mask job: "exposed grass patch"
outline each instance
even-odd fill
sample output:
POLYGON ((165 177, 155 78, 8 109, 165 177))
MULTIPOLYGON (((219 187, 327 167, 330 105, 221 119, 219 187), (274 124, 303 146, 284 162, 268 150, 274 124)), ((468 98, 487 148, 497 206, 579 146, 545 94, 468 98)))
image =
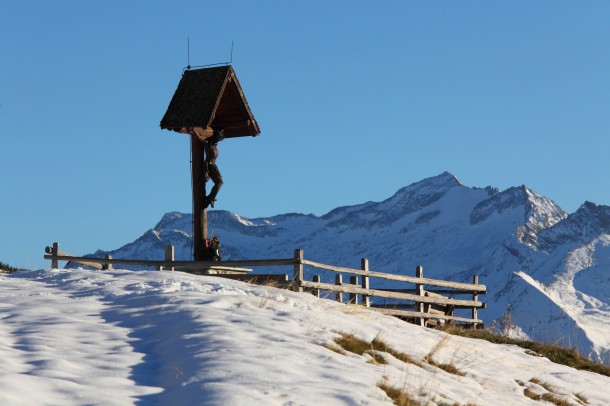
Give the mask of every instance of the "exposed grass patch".
POLYGON ((558 406, 572 406, 572 404, 568 401, 557 396, 557 395, 551 393, 547 393, 543 395, 542 396, 542 400, 552 403, 558 406))
POLYGON ((344 333, 334 340, 336 344, 345 350, 354 353, 358 355, 362 355, 366 352, 373 349, 372 343, 370 343, 357 337, 353 334, 346 334, 344 333))
POLYGON ((529 398, 535 400, 539 400, 542 398, 540 397, 542 396, 538 395, 530 389, 529 388, 525 388, 524 391, 524 395, 529 398))
MULTIPOLYGON (((387 360, 380 353, 386 353, 403 362, 421 366, 421 363, 416 361, 409 356, 396 350, 389 346, 382 340, 378 337, 369 342, 359 338, 352 334, 343 333, 333 341, 343 350, 359 355, 368 354, 373 358, 372 363, 387 364, 387 360)), ((431 357, 444 345, 447 340, 445 339, 440 341, 422 361, 441 369, 447 372, 455 375, 464 376, 464 374, 451 364, 444 364, 436 362, 431 357)), ((326 346, 328 349, 339 352, 335 347, 326 346)))
POLYGON ((578 400, 581 404, 585 405, 589 404, 588 399, 588 398, 581 393, 577 393, 573 395, 578 399, 578 400))
POLYGON ((417 363, 411 357, 392 348, 387 345, 387 344, 377 337, 370 343, 376 351, 383 352, 387 353, 391 355, 395 358, 403 362, 412 364, 417 365, 417 363))
MULTIPOLYGON (((341 349, 358 355, 369 354, 373 359, 373 363, 383 364, 387 364, 387 359, 379 353, 387 353, 399 360, 408 363, 417 364, 414 360, 407 355, 399 352, 390 347, 378 337, 369 342, 359 338, 353 334, 341 333, 339 337, 335 338, 334 342, 341 349)), ((336 352, 340 352, 335 348, 326 345, 326 347, 336 352)))
POLYGON ((547 358, 554 363, 565 365, 573 368, 592 372, 607 376, 610 376, 610 367, 590 360, 579 355, 576 349, 569 349, 550 344, 546 344, 538 342, 505 337, 485 330, 474 330, 452 329, 445 332, 470 338, 482 339, 497 344, 510 344, 519 346, 547 358))
MULTIPOLYGON (((424 363, 415 360, 409 356, 394 349, 377 336, 371 342, 358 338, 354 334, 338 333, 339 336, 335 338, 333 343, 329 345, 325 345, 326 348, 339 353, 345 351, 360 355, 369 354, 372 358, 369 362, 376 364, 387 364, 387 360, 382 354, 388 354, 403 362, 415 365, 421 368, 424 363)), ((422 403, 413 400, 405 390, 391 385, 384 380, 376 385, 381 389, 391 398, 396 405, 419 405, 422 403)), ((443 338, 432 350, 424 360, 427 363, 450 373, 457 375, 463 376, 465 375, 449 364, 441 364, 433 361, 431 357, 445 344, 448 338, 443 338)), ((451 406, 460 404, 456 403, 451 406)))
POLYGON ((444 364, 438 363, 431 359, 427 359, 426 362, 431 365, 441 369, 449 373, 460 376, 465 376, 465 374, 458 370, 454 365, 450 364, 444 364))
POLYGON ((534 392, 526 388, 524 391, 524 395, 534 400, 539 401, 546 401, 554 404, 558 406, 571 406, 572 404, 568 401, 557 396, 557 395, 550 393, 546 393, 542 395, 535 394, 534 392))
POLYGON ((539 379, 537 378, 533 378, 529 380, 531 381, 529 382, 534 383, 542 387, 548 391, 550 392, 554 392, 557 390, 549 384, 543 382, 539 379))
POLYGON ((368 353, 372 358, 371 362, 370 360, 369 362, 373 364, 387 364, 387 361, 384 356, 380 354, 377 352, 368 352, 368 353))
POLYGON ((385 382, 380 382, 377 386, 385 392, 387 396, 391 398, 395 405, 404 406, 419 406, 420 403, 410 398, 409 394, 402 389, 392 386, 385 382))
POLYGON ((346 352, 341 348, 333 344, 327 344, 322 346, 334 352, 338 353, 342 355, 346 355, 346 352))
POLYGON ((541 401, 546 401, 554 404, 558 406, 568 406, 573 405, 569 401, 561 397, 555 393, 557 389, 551 385, 542 381, 537 378, 532 378, 529 382, 533 383, 540 386, 548 392, 541 395, 537 394, 528 388, 524 389, 524 395, 534 400, 541 401))

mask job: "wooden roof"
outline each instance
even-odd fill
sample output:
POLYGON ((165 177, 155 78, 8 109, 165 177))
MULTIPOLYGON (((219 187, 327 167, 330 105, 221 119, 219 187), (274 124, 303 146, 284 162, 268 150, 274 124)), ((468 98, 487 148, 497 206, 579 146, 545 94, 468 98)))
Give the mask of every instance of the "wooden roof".
POLYGON ((176 130, 182 127, 195 127, 223 129, 225 138, 245 136, 257 136, 260 132, 258 125, 249 107, 232 66, 222 66, 193 70, 186 70, 181 79, 165 114, 160 123, 161 129, 176 130))

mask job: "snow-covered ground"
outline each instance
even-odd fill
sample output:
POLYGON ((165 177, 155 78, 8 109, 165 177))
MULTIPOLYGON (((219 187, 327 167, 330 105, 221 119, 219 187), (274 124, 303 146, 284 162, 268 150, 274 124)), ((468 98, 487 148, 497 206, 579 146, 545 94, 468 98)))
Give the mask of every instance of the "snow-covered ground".
POLYGON ((397 319, 304 294, 251 285, 208 276, 197 276, 175 272, 58 270, 54 269, 0 275, 0 405, 126 405, 130 404, 281 405, 364 405, 391 404, 391 400, 377 385, 383 382, 404 389, 413 399, 425 404, 536 405, 541 403, 524 396, 526 388, 537 394, 552 393, 571 404, 610 405, 610 378, 554 364, 544 358, 528 354, 521 348, 459 337, 405 323, 397 319), (417 362, 407 364, 384 352, 387 364, 374 363, 370 355, 342 354, 325 348, 342 333, 351 333, 367 341, 380 338, 393 348, 412 357, 417 362), (464 376, 450 374, 421 360, 434 349, 433 361, 454 365, 464 376))

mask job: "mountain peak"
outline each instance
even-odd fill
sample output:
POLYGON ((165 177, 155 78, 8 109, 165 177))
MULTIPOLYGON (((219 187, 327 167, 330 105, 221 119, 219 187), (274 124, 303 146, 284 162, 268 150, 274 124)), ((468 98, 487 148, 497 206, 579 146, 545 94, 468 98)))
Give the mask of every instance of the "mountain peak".
POLYGON ((548 249, 562 243, 574 242, 587 243, 596 238, 601 234, 610 234, 610 206, 598 205, 591 202, 587 201, 580 206, 578 210, 563 221, 541 234, 541 238, 544 243, 544 247, 548 249))
POLYGON ((177 230, 192 229, 192 214, 180 213, 182 212, 172 211, 174 212, 169 212, 163 215, 162 219, 158 222, 154 229, 159 231, 172 230, 177 230))
POLYGON ((493 215, 505 213, 515 212, 517 216, 522 217, 516 221, 522 224, 517 231, 518 238, 524 243, 528 245, 535 245, 537 242, 537 233, 541 230, 551 227, 560 221, 566 218, 567 214, 553 201, 545 197, 539 195, 524 185, 512 187, 494 195, 476 205, 470 216, 470 224, 474 225, 482 222, 493 215))
POLYGON ((587 201, 586 201, 579 210, 585 212, 590 215, 599 232, 610 233, 610 206, 600 205, 587 201))
POLYGON ((445 171, 439 175, 427 178, 413 184, 414 185, 419 185, 424 184, 439 187, 443 186, 448 187, 463 186, 462 182, 454 175, 447 171, 445 171))
POLYGON ((398 190, 395 195, 387 200, 393 200, 397 197, 412 196, 419 196, 434 195, 439 197, 443 195, 452 188, 463 186, 459 179, 455 176, 448 172, 443 172, 442 174, 421 180, 398 190))
POLYGON ((448 172, 444 172, 441 174, 433 177, 427 178, 400 189, 391 197, 380 203, 375 205, 374 210, 381 211, 385 213, 392 213, 391 217, 396 218, 401 217, 407 214, 421 209, 437 201, 447 194, 451 189, 463 186, 457 177, 448 172))

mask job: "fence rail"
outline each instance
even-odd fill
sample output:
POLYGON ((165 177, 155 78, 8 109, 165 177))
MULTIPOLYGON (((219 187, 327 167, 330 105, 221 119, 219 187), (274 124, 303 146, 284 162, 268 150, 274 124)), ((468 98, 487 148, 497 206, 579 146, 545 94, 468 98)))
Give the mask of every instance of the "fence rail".
POLYGON ((344 294, 347 294, 347 303, 352 304, 360 303, 374 311, 416 321, 420 325, 429 325, 436 321, 466 323, 475 327, 483 322, 478 317, 478 308, 485 308, 485 304, 478 299, 478 295, 486 293, 486 286, 478 283, 478 276, 473 276, 473 284, 423 278, 423 267, 417 266, 415 277, 377 272, 369 270, 368 260, 362 258, 361 269, 334 266, 304 259, 303 249, 295 249, 293 258, 219 261, 192 261, 174 260, 174 246, 166 246, 164 260, 115 259, 108 255, 103 258, 78 257, 59 250, 59 243, 54 243, 51 247, 46 247, 44 258, 50 260, 52 267, 57 268, 59 261, 68 261, 103 270, 112 269, 113 264, 155 267, 158 270, 174 270, 200 274, 216 269, 230 270, 214 276, 248 281, 259 284, 272 283, 279 287, 292 289, 299 292, 307 291, 320 296, 322 291, 334 295, 336 301, 344 302, 344 294), (247 274, 245 269, 235 267, 274 267, 277 266, 293 266, 293 277, 290 282, 287 275, 269 274, 247 274), (414 284, 416 289, 370 289, 371 278, 414 284), (322 283, 319 275, 313 275, 313 281, 306 281, 304 277, 304 266, 315 268, 336 273, 334 283, 322 283), (470 309, 472 317, 462 317, 454 315, 454 309, 470 309), (390 299, 400 302, 384 306, 379 303, 373 303, 373 298, 390 299), (469 295, 471 300, 453 298, 443 295, 469 295), (425 285, 450 289, 426 290, 425 285), (350 275, 350 283, 343 283, 344 274, 350 275), (415 309, 409 311, 403 308, 415 309))
POLYGON ((448 281, 432 279, 420 277, 414 277, 377 272, 353 269, 328 265, 308 260, 304 260, 301 262, 305 265, 309 265, 318 268, 340 273, 347 273, 361 276, 382 278, 382 279, 434 286, 443 287, 448 287, 457 289, 481 292, 485 292, 486 288, 484 285, 460 283, 448 281))

